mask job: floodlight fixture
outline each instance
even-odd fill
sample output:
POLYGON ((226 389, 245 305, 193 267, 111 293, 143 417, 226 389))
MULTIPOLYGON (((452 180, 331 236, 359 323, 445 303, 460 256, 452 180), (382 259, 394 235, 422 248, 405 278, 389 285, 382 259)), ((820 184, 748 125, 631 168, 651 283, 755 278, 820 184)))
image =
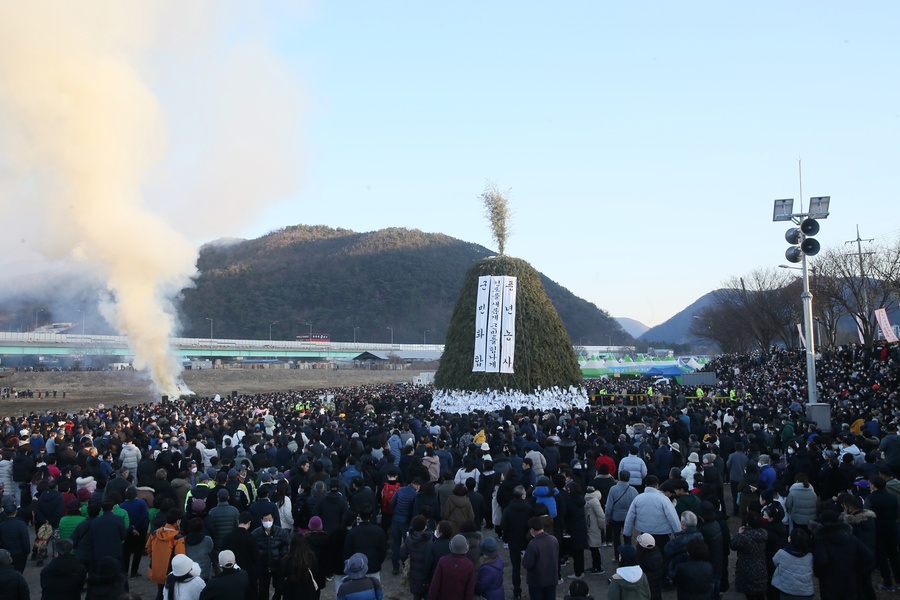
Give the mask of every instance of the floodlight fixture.
POLYGON ((792 219, 794 199, 778 199, 774 201, 773 222, 783 221, 791 221, 792 219))

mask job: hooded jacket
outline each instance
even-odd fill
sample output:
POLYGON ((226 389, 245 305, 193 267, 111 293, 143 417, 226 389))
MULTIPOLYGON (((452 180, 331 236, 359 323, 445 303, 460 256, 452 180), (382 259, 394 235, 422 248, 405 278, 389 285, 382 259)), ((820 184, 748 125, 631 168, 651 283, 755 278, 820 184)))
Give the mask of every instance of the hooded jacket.
POLYGON ((556 519, 558 512, 556 494, 551 493, 549 486, 539 486, 534 488, 532 495, 536 502, 547 506, 548 512, 551 518, 556 519))
POLYGON ((800 525, 808 525, 809 521, 815 518, 818 499, 813 487, 809 485, 805 487, 800 482, 792 484, 786 499, 785 506, 793 522, 800 525))
POLYGON ((606 499, 605 514, 607 519, 623 523, 625 520, 629 509, 633 501, 638 495, 637 490, 627 482, 619 481, 610 490, 606 499))
POLYGON ((599 548, 603 542, 603 533, 606 527, 606 517, 601 502, 602 495, 600 491, 596 490, 585 494, 585 516, 587 525, 588 541, 589 548, 599 548))
POLYGON ((185 554, 184 538, 175 539, 179 532, 172 526, 167 524, 154 532, 148 538, 145 545, 145 550, 150 559, 150 563, 148 571, 148 578, 159 585, 164 584, 169 571, 172 557, 177 554, 185 554))
POLYGON ((819 578, 819 587, 822 600, 834 600, 856 597, 857 573, 870 573, 874 565, 874 557, 871 550, 860 542, 852 533, 850 526, 843 522, 824 523, 814 537, 813 563, 815 575, 819 578))
POLYGON ((636 566, 619 567, 616 572, 610 580, 606 598, 609 600, 650 600, 650 587, 647 579, 640 567, 636 566))

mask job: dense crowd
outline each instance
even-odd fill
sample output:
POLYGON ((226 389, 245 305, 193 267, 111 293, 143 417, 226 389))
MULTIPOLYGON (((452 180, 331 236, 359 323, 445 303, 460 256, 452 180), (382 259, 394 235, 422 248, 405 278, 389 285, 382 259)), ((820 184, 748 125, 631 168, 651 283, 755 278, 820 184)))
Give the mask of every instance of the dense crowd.
POLYGON ((604 391, 603 403, 569 410, 504 409, 466 414, 435 414, 431 409, 431 388, 387 385, 227 397, 180 399, 157 405, 124 406, 3 418, 0 469, 0 598, 28 598, 24 569, 41 568, 42 598, 77 600, 85 587, 90 600, 126 595, 130 577, 149 577, 162 600, 316 599, 329 584, 339 599, 381 600, 381 576, 400 578, 414 600, 520 599, 526 590, 533 600, 554 598, 571 567, 568 597, 659 598, 668 589, 681 598, 711 599, 731 589, 752 598, 809 598, 817 588, 821 598, 873 598, 876 587, 893 591, 900 575, 898 544, 900 440, 897 430, 900 350, 895 346, 840 348, 818 360, 819 399, 832 405, 832 423, 811 424, 805 418, 806 372, 802 355, 782 350, 718 357, 707 368, 718 372, 720 383, 712 387, 657 386, 639 405, 627 401, 649 390, 641 380, 586 381, 588 394, 604 391))

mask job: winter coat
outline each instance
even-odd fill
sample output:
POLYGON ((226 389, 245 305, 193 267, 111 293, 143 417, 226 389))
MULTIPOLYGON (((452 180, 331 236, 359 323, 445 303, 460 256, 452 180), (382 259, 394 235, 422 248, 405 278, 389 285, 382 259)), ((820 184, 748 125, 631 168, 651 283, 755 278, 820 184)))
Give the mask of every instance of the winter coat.
POLYGON ((202 578, 198 575, 194 575, 192 570, 192 577, 182 582, 175 582, 172 595, 170 593, 167 585, 163 590, 163 600, 198 600, 206 584, 202 578))
POLYGON ((96 572, 87 577, 87 590, 84 600, 115 600, 127 591, 127 585, 124 574, 120 572, 120 560, 107 556, 99 561, 96 568, 96 572))
POLYGON ((532 496, 536 502, 545 505, 551 518, 555 519, 558 514, 557 493, 552 493, 549 487, 545 486, 537 486, 532 492, 532 496))
POLYGON ((28 584, 23 575, 19 573, 10 565, 0 566, 0 600, 30 600, 30 596, 28 584))
POLYGON ((209 580, 212 574, 212 554, 214 545, 212 539, 208 536, 201 532, 188 534, 184 536, 185 550, 185 554, 198 564, 201 570, 200 577, 205 581, 209 580))
POLYGON ((638 546, 637 551, 639 567, 647 579, 651 598, 656 599, 661 598, 662 590, 662 585, 665 578, 665 567, 662 555, 656 548, 649 549, 638 546))
POLYGON ((73 554, 59 556, 51 560, 40 572, 40 578, 42 594, 40 600, 80 600, 81 591, 85 583, 87 573, 86 569, 73 554))
POLYGON ((200 594, 199 600, 244 600, 249 584, 249 577, 247 571, 240 569, 223 569, 221 573, 211 578, 200 594))
POLYGON ((210 530, 216 552, 221 551, 223 542, 226 536, 238 526, 239 511, 234 507, 227 503, 221 503, 208 512, 207 519, 210 524, 210 530))
POLYGON ((381 572, 382 564, 387 555, 388 548, 387 537, 384 531, 379 525, 369 522, 362 522, 351 529, 344 538, 343 553, 343 560, 349 559, 354 553, 362 553, 366 555, 368 560, 368 574, 381 572))
POLYGON ((93 546, 94 560, 98 561, 105 556, 110 556, 120 560, 123 553, 123 545, 126 535, 126 526, 123 518, 110 512, 102 512, 101 515, 90 521, 90 528, 93 546))
POLYGON ((428 591, 428 600, 473 600, 476 577, 474 567, 469 559, 462 555, 451 554, 443 557, 439 560, 428 591))
POLYGON ((801 525, 808 525, 809 521, 815 518, 818 499, 812 485, 805 487, 800 482, 791 485, 785 504, 785 508, 790 515, 791 520, 796 524, 801 525))
POLYGON ((530 517, 533 516, 533 510, 530 504, 526 500, 519 498, 513 498, 507 507, 503 512, 500 524, 503 534, 504 541, 509 544, 511 550, 524 550, 527 545, 529 531, 527 523, 530 517))
POLYGON ((479 567, 476 575, 475 594, 482 597, 486 600, 504 600, 505 597, 503 585, 504 579, 503 575, 504 567, 504 561, 499 555, 493 560, 484 560, 479 567))
POLYGON ((427 593, 430 576, 426 562, 427 552, 433 541, 433 533, 427 529, 420 532, 410 530, 405 538, 400 552, 401 560, 409 560, 409 592, 416 596, 421 596, 427 593))
POLYGON ((440 558, 450 554, 450 550, 449 546, 450 538, 435 538, 430 545, 426 548, 425 557, 425 566, 428 573, 427 579, 430 583, 440 558))
POLYGON ((737 551, 737 558, 735 572, 735 590, 740 593, 749 594, 760 594, 766 591, 768 584, 768 573, 766 563, 766 542, 768 535, 764 529, 752 528, 745 528, 743 532, 735 534, 732 538, 730 544, 731 549, 737 551))
POLYGON ((874 567, 874 556, 869 548, 863 545, 852 533, 851 527, 845 523, 824 523, 814 536, 813 564, 814 574, 818 577, 821 600, 847 600, 856 598, 857 580, 859 576, 868 577, 874 567))
POLYGON ((813 573, 813 553, 799 554, 790 547, 787 547, 778 551, 773 558, 776 568, 771 582, 774 587, 784 593, 799 596, 812 596, 814 592, 813 573))
POLYGON ((150 558, 150 562, 147 575, 150 580, 159 585, 163 585, 170 570, 171 560, 175 554, 185 554, 184 538, 177 538, 179 531, 170 525, 165 525, 154 532, 149 536, 145 544, 146 553, 150 558))
POLYGON ((588 529, 585 506, 585 500, 584 496, 580 494, 570 495, 567 501, 565 516, 565 531, 570 537, 569 543, 571 548, 575 550, 583 550, 588 548, 588 529))
POLYGON ((468 520, 474 520, 474 511, 470 501, 467 496, 459 496, 454 494, 449 497, 442 511, 442 519, 449 521, 454 524, 454 529, 458 531, 461 524, 468 520))
POLYGON ((627 482, 619 481, 610 490, 606 497, 605 512, 607 519, 621 523, 624 523, 630 507, 635 498, 638 496, 637 490, 627 482))
POLYGON ((349 518, 349 504, 345 497, 338 492, 329 492, 320 502, 313 514, 321 517, 324 530, 331 534, 341 530, 347 525, 349 518))
POLYGON ((712 591, 714 579, 712 566, 709 562, 701 560, 689 560, 679 564, 676 568, 672 579, 677 591, 677 600, 710 600, 712 591))
POLYGON ((0 460, 0 483, 4 488, 4 502, 9 504, 10 497, 15 504, 19 504, 16 500, 17 496, 16 492, 17 486, 13 478, 13 464, 11 460, 4 460, 0 460))
POLYGON ((426 515, 431 522, 437 521, 442 519, 441 514, 438 495, 434 492, 430 493, 424 493, 420 490, 416 496, 413 507, 413 516, 422 515, 426 515))
POLYGON ((724 559, 725 549, 721 526, 718 521, 712 520, 713 521, 701 523, 698 529, 707 545, 709 552, 709 561, 713 568, 714 577, 719 578, 725 564, 724 559))
POLYGON ((34 507, 34 519, 38 524, 49 523, 54 529, 58 528, 60 519, 64 516, 65 512, 64 500, 61 493, 57 490, 48 489, 38 497, 34 507))
POLYGON ((588 546, 592 548, 599 548, 603 542, 603 536, 606 526, 606 520, 601 501, 601 493, 596 490, 585 495, 585 516, 587 524, 588 540, 588 546))
POLYGON ((284 558, 288 552, 291 532, 278 526, 273 525, 267 535, 265 527, 260 527, 252 531, 251 535, 256 543, 257 557, 257 564, 260 572, 270 571, 277 572, 281 570, 284 558))
MULTIPOLYGON (((681 531, 680 521, 674 506, 665 494, 654 488, 648 487, 634 499, 627 513, 623 530, 624 535, 632 535, 634 530, 657 535, 672 534, 681 531)), ((612 492, 609 498, 613 498, 612 492)))
POLYGON ((621 460, 618 468, 619 472, 626 471, 630 472, 630 479, 628 484, 632 486, 638 486, 642 484, 643 480, 648 474, 646 463, 638 455, 628 455, 621 460))
POLYGON ((535 587, 548 587, 557 583, 557 578, 559 555, 559 544, 556 538, 542 531, 529 542, 522 560, 522 567, 527 570, 527 585, 535 587))
POLYGON ((609 581, 609 585, 606 596, 607 600, 650 600, 650 587, 646 576, 638 566, 632 566, 628 567, 620 567, 609 581))

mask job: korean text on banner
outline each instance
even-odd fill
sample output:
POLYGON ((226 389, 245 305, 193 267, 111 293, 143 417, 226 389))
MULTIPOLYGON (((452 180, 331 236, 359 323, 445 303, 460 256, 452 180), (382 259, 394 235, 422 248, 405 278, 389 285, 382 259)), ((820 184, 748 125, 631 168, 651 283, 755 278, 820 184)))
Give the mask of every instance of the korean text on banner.
POLYGON ((797 328, 801 344, 804 349, 806 348, 806 342, 804 334, 802 325, 798 323, 797 328))
POLYGON ((876 319, 885 341, 892 343, 897 342, 898 338, 891 325, 885 308, 879 308, 874 311, 876 319))
POLYGON ((495 276, 491 278, 491 286, 489 299, 487 323, 486 372, 499 373, 500 359, 501 327, 501 322, 503 287, 503 276, 495 276))
POLYGON ((503 305, 501 319, 501 338, 500 373, 514 373, 515 329, 516 307, 517 277, 505 276, 503 280, 503 305))
POLYGON ((486 368, 487 327, 489 304, 491 281, 492 278, 488 276, 483 276, 478 278, 475 318, 473 372, 484 372, 486 368))

